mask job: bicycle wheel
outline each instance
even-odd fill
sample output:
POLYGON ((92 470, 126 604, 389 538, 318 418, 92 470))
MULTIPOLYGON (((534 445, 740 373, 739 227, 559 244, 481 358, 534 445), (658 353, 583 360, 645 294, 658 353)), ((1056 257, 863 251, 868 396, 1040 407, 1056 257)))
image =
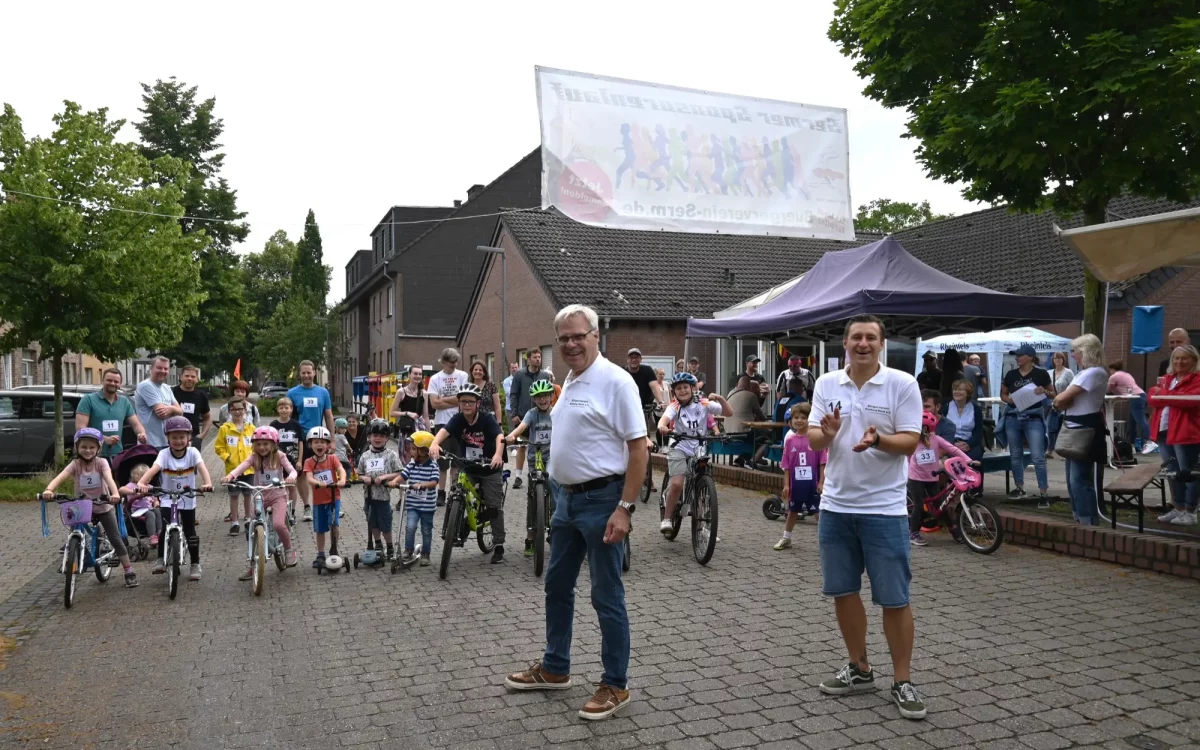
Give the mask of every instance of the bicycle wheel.
POLYGON ((76 580, 81 567, 82 551, 81 539, 73 538, 68 543, 68 549, 64 569, 65 580, 64 585, 64 607, 67 609, 71 608, 76 588, 76 580))
POLYGON ((999 548, 1003 541, 1003 525, 999 514, 991 503, 980 499, 968 501, 965 496, 960 496, 955 512, 954 522, 967 546, 974 552, 981 554, 990 554, 999 548))
POLYGON ((695 558, 702 565, 706 565, 712 557, 717 537, 718 509, 718 500, 715 482, 710 475, 697 478, 691 513, 692 546, 695 558))
POLYGON ((545 559, 547 510, 547 488, 545 483, 537 482, 534 486, 534 496, 535 511, 533 531, 534 563, 534 569, 535 577, 540 577, 543 572, 545 559))
POLYGON ((642 485, 639 498, 641 503, 647 503, 651 492, 651 488, 653 480, 652 467, 649 463, 647 465, 645 478, 642 485))
POLYGON ((464 522, 463 518, 464 510, 461 500, 451 498, 446 507, 446 518, 443 536, 443 548, 439 571, 439 578, 443 579, 447 577, 452 550, 460 534, 460 529, 464 522))
POLYGON ((286 566, 283 549, 277 544, 273 549, 272 556, 277 568, 280 572, 284 571, 286 566))
MULTIPOLYGON (((682 516, 680 512, 680 505, 677 504, 675 513, 672 518, 672 527, 670 531, 663 536, 670 541, 676 539, 682 524, 682 516)), ((659 504, 660 514, 660 523, 665 517, 665 501, 666 489, 664 488, 660 493, 660 500, 659 504)), ((680 502, 681 504, 683 499, 681 496, 680 502)))
POLYGON ((254 595, 260 596, 263 590, 265 575, 266 564, 265 541, 265 533, 262 525, 255 525, 253 529, 252 558, 252 585, 254 595))
POLYGON ((167 543, 167 565, 168 591, 169 599, 173 600, 176 598, 181 570, 182 542, 178 530, 173 530, 167 543))
POLYGON ((487 508, 481 504, 477 511, 477 519, 476 536, 477 544, 482 553, 487 554, 492 552, 495 546, 491 523, 490 519, 493 512, 501 512, 497 509, 487 508), (489 520, 482 520, 486 517, 489 520))
POLYGON ((109 564, 111 558, 106 556, 112 554, 112 547, 101 534, 97 547, 100 559, 93 559, 94 572, 97 579, 100 583, 105 583, 111 577, 111 568, 109 564))

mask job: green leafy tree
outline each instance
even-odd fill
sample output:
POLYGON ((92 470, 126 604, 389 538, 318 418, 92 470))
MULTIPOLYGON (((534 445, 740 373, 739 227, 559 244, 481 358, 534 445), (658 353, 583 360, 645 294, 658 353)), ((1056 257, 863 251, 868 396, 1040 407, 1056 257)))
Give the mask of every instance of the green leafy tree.
POLYGON ((194 253, 208 240, 202 230, 185 235, 175 217, 184 215, 179 180, 187 174, 187 165, 171 156, 147 160, 134 145, 116 140, 124 120, 109 120, 105 109, 84 113, 77 104, 66 101, 64 111, 54 117, 56 128, 51 137, 26 139, 20 119, 7 103, 0 119, 0 247, 0 319, 11 326, 0 338, 0 351, 20 347, 39 341, 43 358, 52 360, 55 398, 55 446, 62 446, 62 358, 67 352, 87 352, 107 361, 131 356, 136 349, 166 347, 178 342, 186 323, 203 300, 194 253))
POLYGON ((195 252, 201 271, 201 283, 206 299, 186 328, 180 342, 168 351, 171 355, 214 371, 231 370, 236 359, 246 353, 249 341, 250 307, 245 298, 245 285, 239 257, 231 248, 245 239, 249 231, 244 212, 237 210, 237 194, 220 174, 226 154, 219 152, 223 121, 215 116, 215 97, 198 102, 197 89, 173 78, 156 81, 155 85, 142 84, 143 120, 135 125, 142 139, 141 152, 150 160, 166 154, 186 162, 191 167, 174 180, 181 192, 185 218, 179 220, 185 235, 202 230, 209 240, 195 252))
POLYGON ((308 290, 295 289, 276 309, 263 326, 256 331, 254 353, 256 361, 271 377, 286 379, 300 361, 307 359, 312 361, 319 367, 328 362, 327 347, 332 323, 323 299, 317 297, 308 290))
POLYGON ((292 271, 296 256, 296 244, 289 239, 283 230, 278 230, 265 242, 262 252, 249 254, 243 261, 247 296, 253 308, 255 320, 266 321, 280 304, 289 296, 292 288, 292 271))
MULTIPOLYGON (((931 177, 965 185, 963 195, 970 200, 1007 204, 1016 211, 1054 210, 1063 215, 1082 214, 1085 224, 1103 223, 1108 202, 1124 193, 1184 202, 1200 189, 1200 9, 1198 0, 1158 0, 1149 3, 1124 0, 1027 0, 1017 3, 963 2, 959 0, 836 0, 835 17, 828 32, 867 83, 864 94, 888 106, 908 110, 907 136, 918 140, 917 156, 931 177)), ((1104 295, 1100 283, 1085 269, 1085 331, 1102 332, 1104 295)))
POLYGON ((310 208, 308 212, 302 237, 296 245, 296 256, 292 271, 292 285, 295 290, 307 290, 324 304, 329 292, 330 284, 330 269, 324 265, 321 235, 313 212, 310 208))
POLYGON ((881 198, 859 207, 854 224, 856 231, 871 231, 889 234, 908 228, 951 217, 953 214, 934 214, 927 200, 919 203, 902 202, 881 198))

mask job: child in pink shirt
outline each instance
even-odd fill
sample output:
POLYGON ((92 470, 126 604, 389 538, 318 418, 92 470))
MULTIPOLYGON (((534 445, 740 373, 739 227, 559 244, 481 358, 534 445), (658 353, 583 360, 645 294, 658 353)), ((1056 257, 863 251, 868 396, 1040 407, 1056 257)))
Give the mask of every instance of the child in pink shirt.
POLYGON ((909 459, 908 490, 910 505, 910 543, 916 546, 925 546, 926 542, 921 530, 924 513, 925 500, 936 495, 939 489, 939 479, 936 473, 941 470, 943 459, 948 456, 957 456, 970 461, 969 456, 953 444, 937 435, 936 430, 940 418, 932 412, 924 411, 922 417, 922 431, 916 450, 909 459))
POLYGON ((788 513, 783 537, 774 545, 773 550, 784 550, 791 546, 792 533, 796 520, 817 513, 824 480, 824 466, 829 458, 826 450, 817 451, 811 448, 807 437, 808 419, 812 405, 801 402, 789 410, 788 417, 792 431, 785 439, 781 464, 784 474, 783 498, 788 500, 788 513))

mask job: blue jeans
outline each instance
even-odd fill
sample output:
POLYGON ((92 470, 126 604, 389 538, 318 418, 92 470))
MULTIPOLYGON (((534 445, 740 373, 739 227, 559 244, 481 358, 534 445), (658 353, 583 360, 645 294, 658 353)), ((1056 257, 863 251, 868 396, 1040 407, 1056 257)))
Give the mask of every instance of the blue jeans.
POLYGON ((545 574, 545 602, 547 643, 542 665, 550 674, 565 675, 570 673, 570 653, 572 642, 576 582, 585 556, 588 562, 591 584, 591 600, 598 617, 601 634, 602 681, 613 688, 626 689, 630 649, 630 633, 621 568, 623 555, 623 544, 605 544, 603 539, 609 518, 616 509, 623 490, 623 481, 613 482, 601 489, 584 493, 571 493, 552 480, 550 486, 556 505, 551 522, 551 554, 545 574))
POLYGON ((822 594, 835 598, 860 592, 862 575, 865 570, 871 582, 872 600, 876 605, 886 608, 903 608, 909 604, 909 586, 911 579, 909 517, 846 513, 823 510, 820 514, 818 529, 819 552, 823 578, 822 594))
POLYGON ((1097 475, 1098 466, 1095 461, 1077 460, 1067 459, 1067 471, 1068 489, 1074 517, 1081 525, 1097 525, 1099 517, 1097 491, 1098 480, 1097 475))
POLYGON ((1147 417, 1147 396, 1144 392, 1139 397, 1129 400, 1130 417, 1129 434, 1131 442, 1138 440, 1149 441, 1151 433, 1147 417))
POLYGON ((422 536, 422 554, 430 556, 432 549, 432 543, 434 511, 422 511, 406 506, 406 518, 404 551, 411 552, 415 549, 415 537, 418 524, 420 524, 422 536))
POLYGON ((1010 413, 1005 420, 1006 435, 1011 459, 1011 467, 1014 483, 1017 487, 1023 487, 1025 476, 1023 454, 1026 446, 1029 449, 1034 466, 1039 489, 1043 491, 1048 490, 1048 479, 1045 453, 1047 436, 1045 423, 1040 415, 1032 418, 1020 418, 1010 413))
MULTIPOLYGON (((1162 468, 1166 471, 1176 471, 1180 469, 1196 469, 1197 461, 1200 457, 1200 445, 1168 445, 1164 442, 1159 447, 1163 460, 1162 468)), ((1185 510, 1189 512, 1195 512, 1198 504, 1198 483, 1193 481, 1187 482, 1172 478, 1169 482, 1171 489, 1171 494, 1177 510, 1185 510)))

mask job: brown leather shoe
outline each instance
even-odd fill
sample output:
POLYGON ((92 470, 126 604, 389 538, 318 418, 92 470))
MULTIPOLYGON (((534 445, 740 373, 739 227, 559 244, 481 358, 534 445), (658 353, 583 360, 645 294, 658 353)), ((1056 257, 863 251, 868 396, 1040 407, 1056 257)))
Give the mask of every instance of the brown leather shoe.
POLYGON ((570 675, 555 675, 544 671, 540 662, 535 662, 527 669, 518 673, 510 674, 505 681, 505 685, 508 689, 521 691, 538 690, 564 690, 570 688, 572 684, 570 675))
POLYGON ((630 690, 621 690, 605 684, 601 683, 592 697, 579 712, 579 717, 588 720, 600 720, 610 717, 630 702, 630 690))

